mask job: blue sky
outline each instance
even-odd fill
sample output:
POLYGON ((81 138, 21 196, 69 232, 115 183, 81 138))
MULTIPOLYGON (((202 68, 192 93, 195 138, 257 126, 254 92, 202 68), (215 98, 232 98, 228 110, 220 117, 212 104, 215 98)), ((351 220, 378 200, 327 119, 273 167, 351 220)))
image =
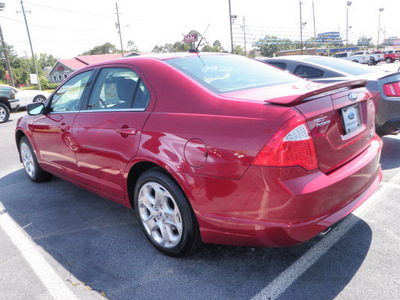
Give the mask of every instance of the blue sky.
MULTIPOLYGON (((110 42, 119 48, 119 37, 115 26, 116 20, 115 7, 116 1, 72 0, 65 1, 51 0, 24 0, 25 9, 31 12, 27 16, 35 53, 48 53, 60 58, 71 58, 98 45, 110 42)), ((225 49, 230 49, 228 0, 203 0, 199 1, 185 0, 148 0, 144 1, 118 0, 124 45, 130 40, 134 41, 140 51, 151 51, 154 45, 162 45, 168 42, 173 43, 182 39, 182 35, 193 29, 203 33, 210 23, 206 37, 211 44, 216 40, 220 40, 225 49)), ((245 16, 249 41, 268 35, 276 35, 283 38, 299 39, 299 0, 289 0, 269 1, 265 0, 231 0, 232 14, 237 16, 234 27, 235 44, 241 44, 243 31, 240 27, 245 16)), ((352 28, 349 33, 349 40, 356 42, 360 36, 372 37, 375 43, 377 41, 379 8, 385 9, 381 14, 381 29, 380 38, 392 36, 400 36, 399 16, 400 8, 400 0, 353 0, 349 10, 349 24, 352 28)), ((317 33, 329 31, 341 31, 344 39, 346 26, 346 0, 302 0, 302 22, 307 22, 303 31, 304 40, 313 35, 312 3, 314 1, 317 33)), ((12 45, 21 57, 26 52, 30 57, 30 50, 23 15, 15 11, 21 11, 20 0, 3 0, 6 5, 5 10, 0 13, 0 22, 6 42, 12 45)))

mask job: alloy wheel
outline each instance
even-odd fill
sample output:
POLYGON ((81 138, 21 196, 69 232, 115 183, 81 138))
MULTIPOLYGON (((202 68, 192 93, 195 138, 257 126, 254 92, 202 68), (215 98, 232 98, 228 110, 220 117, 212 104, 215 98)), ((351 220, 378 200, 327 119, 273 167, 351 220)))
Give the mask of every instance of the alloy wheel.
POLYGON ((24 167, 27 173, 30 178, 34 178, 35 174, 35 165, 33 156, 30 148, 26 143, 22 143, 21 146, 21 156, 24 167))
POLYGON ((141 221, 149 237, 158 245, 165 248, 172 248, 179 244, 182 237, 183 225, 181 214, 178 206, 174 198, 165 187, 158 183, 154 182, 147 182, 140 189, 138 197, 138 208, 141 221))

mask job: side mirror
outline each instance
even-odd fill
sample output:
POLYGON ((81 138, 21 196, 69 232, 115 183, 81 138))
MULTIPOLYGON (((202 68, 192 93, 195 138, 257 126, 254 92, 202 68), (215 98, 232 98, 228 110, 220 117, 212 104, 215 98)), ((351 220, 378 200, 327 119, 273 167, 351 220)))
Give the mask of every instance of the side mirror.
POLYGON ((38 102, 34 102, 36 103, 31 103, 27 105, 27 113, 30 115, 38 115, 43 114, 44 109, 45 107, 44 103, 38 102))

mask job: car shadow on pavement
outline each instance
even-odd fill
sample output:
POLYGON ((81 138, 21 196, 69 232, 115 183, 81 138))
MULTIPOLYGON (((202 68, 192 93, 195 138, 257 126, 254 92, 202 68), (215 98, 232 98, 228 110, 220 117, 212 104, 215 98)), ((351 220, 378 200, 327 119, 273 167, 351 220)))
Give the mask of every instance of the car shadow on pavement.
MULTIPOLYGON (((55 178, 46 183, 35 184, 26 177, 22 169, 0 179, 0 187, 1 201, 7 212, 30 237, 62 266, 68 275, 62 279, 73 292, 75 285, 85 284, 110 299, 250 299, 262 291, 278 276, 293 264, 322 239, 328 238, 329 234, 324 237, 319 236, 303 244, 287 248, 258 248, 212 245, 205 244, 196 254, 178 259, 166 256, 158 252, 147 240, 141 230, 134 211, 95 195, 65 181, 55 178)), ((355 225, 324 253, 281 294, 281 299, 333 299, 343 290, 360 268, 370 248, 372 236, 371 228, 362 220, 351 214, 348 218, 356 218, 355 225)))

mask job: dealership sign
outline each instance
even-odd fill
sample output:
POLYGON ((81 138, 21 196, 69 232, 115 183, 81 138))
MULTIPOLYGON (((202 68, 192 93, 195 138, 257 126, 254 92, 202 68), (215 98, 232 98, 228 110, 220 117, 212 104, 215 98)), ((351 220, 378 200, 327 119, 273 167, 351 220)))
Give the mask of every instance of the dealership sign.
POLYGON ((197 41, 198 39, 198 35, 196 34, 191 34, 184 36, 184 43, 192 43, 197 41))

